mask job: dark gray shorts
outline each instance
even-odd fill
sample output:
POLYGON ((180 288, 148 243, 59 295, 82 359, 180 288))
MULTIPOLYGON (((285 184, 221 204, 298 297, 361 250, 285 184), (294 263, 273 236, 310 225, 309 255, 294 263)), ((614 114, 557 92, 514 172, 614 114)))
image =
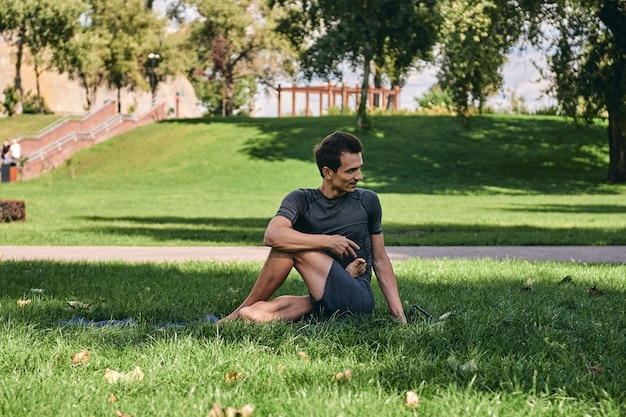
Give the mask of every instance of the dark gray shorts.
POLYGON ((354 278, 334 259, 327 279, 323 296, 319 301, 314 300, 312 296, 310 297, 314 307, 314 311, 328 317, 334 314, 354 313, 355 314, 369 314, 373 311, 374 305, 374 295, 369 281, 366 277, 360 278, 354 278))

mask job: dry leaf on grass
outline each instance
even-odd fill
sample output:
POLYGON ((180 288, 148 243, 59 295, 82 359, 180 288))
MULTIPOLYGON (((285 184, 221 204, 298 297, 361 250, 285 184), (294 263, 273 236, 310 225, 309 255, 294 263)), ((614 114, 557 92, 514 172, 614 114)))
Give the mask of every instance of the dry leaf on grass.
POLYGON ((352 373, 351 369, 346 369, 345 371, 336 373, 333 373, 331 380, 334 381, 346 381, 350 382, 352 379, 352 373))
POLYGON ((24 307, 32 303, 30 299, 25 299, 27 300, 17 300, 17 305, 20 307, 24 307))
POLYGON ((108 402, 111 404, 114 404, 117 400, 117 398, 115 394, 111 393, 110 394, 108 398, 108 402))
POLYGON ((74 365, 82 365, 86 364, 91 354, 90 350, 88 349, 84 349, 83 351, 76 353, 71 356, 71 360, 74 365))
POLYGON ((603 368, 598 364, 591 366, 588 369, 586 373, 589 374, 594 375, 598 375, 602 373, 603 372, 603 368))
POLYGON ((133 417, 129 414, 126 414, 116 409, 115 411, 117 416, 120 417, 133 417))
POLYGON ((252 417, 254 412, 254 408, 248 404, 244 405, 240 410, 235 407, 228 407, 224 409, 219 402, 215 402, 209 412, 207 417, 252 417))
POLYGON ((590 296, 597 295, 603 295, 606 293, 596 288, 598 287, 594 286, 590 288, 587 291, 590 296))
POLYGON ((419 397, 417 393, 413 391, 407 391, 405 394, 404 398, 404 402, 407 407, 416 408, 419 406, 419 397))
POLYGON ((310 359, 309 355, 307 354, 303 351, 299 351, 297 354, 303 359, 307 361, 311 360, 310 359))
POLYGON ((109 383, 128 382, 135 382, 143 380, 144 375, 139 366, 136 366, 132 371, 125 373, 121 373, 111 369, 107 368, 105 371, 104 379, 109 383))
POLYGON ((230 371, 227 373, 226 373, 224 378, 226 383, 234 382, 235 381, 239 380, 243 377, 243 373, 242 372, 230 371))
POLYGON ((67 304, 71 307, 77 309, 89 309, 91 306, 92 305, 88 303, 84 303, 80 301, 68 301, 67 304))

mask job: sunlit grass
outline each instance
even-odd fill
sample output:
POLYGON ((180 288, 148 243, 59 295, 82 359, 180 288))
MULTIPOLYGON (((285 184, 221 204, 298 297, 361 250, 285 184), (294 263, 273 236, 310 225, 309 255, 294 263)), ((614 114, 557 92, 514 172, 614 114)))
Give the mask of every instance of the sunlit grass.
MULTIPOLYGON (((311 153, 314 145, 333 129, 354 130, 352 117, 325 117, 319 118, 255 119, 200 119, 167 121, 140 128, 75 155, 68 164, 28 182, 0 185, 0 198, 21 199, 27 203, 27 222, 1 225, 0 244, 44 245, 261 245, 264 228, 286 193, 299 187, 317 187, 321 181, 311 153)), ((376 190, 382 200, 386 241, 392 245, 585 245, 626 244, 625 186, 605 184, 607 159, 604 127, 575 127, 558 118, 497 116, 476 120, 472 130, 463 130, 451 117, 393 116, 374 118, 374 131, 356 132, 365 144, 363 187, 376 190)))
MULTIPOLYGON (((201 320, 206 313, 226 314, 244 298, 261 265, 201 263, 161 264, 16 262, 0 262, 0 415, 115 415, 115 410, 131 415, 206 416, 214 403, 240 408, 249 403, 258 415, 364 416, 453 415, 561 416, 586 415, 620 416, 624 414, 626 327, 624 304, 626 266, 520 261, 414 260, 395 263, 402 299, 408 309, 415 302, 435 316, 435 323, 413 321, 406 327, 392 321, 376 285, 377 306, 372 317, 354 320, 250 325, 238 322, 217 326, 201 320), (62 324, 76 315, 92 320, 133 318, 133 325, 95 328, 62 324), (144 380, 110 384, 104 379, 106 368, 125 373, 139 366, 144 380), (416 410, 403 405, 406 391, 418 392, 420 404, 416 410), (70 356, 88 349, 91 355, 84 364, 73 364, 70 356), (352 378, 338 380, 332 376, 350 369, 352 378), (159 327, 186 321, 186 327, 159 327), (82 307, 70 308, 69 301, 82 302, 82 307), (31 300, 21 308, 17 300, 31 300)), ((295 274, 279 293, 305 294, 306 288, 295 274)))

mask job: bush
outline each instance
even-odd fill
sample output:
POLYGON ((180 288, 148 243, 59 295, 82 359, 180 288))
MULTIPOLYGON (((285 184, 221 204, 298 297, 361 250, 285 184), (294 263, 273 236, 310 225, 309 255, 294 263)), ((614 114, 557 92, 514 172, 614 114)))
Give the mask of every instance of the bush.
MULTIPOLYGON (((23 99, 23 114, 40 114, 39 100, 37 96, 30 91, 28 91, 23 99)), ((54 114, 47 106, 42 96, 41 98, 41 103, 43 111, 43 114, 54 114)))
POLYGON ((25 202, 17 200, 0 200, 0 223, 6 222, 17 221, 25 221, 26 219, 25 202))
POLYGON ((4 101, 2 104, 6 113, 10 116, 15 115, 15 109, 17 102, 18 104, 19 98, 17 92, 15 88, 11 86, 5 88, 3 92, 4 96, 4 101))

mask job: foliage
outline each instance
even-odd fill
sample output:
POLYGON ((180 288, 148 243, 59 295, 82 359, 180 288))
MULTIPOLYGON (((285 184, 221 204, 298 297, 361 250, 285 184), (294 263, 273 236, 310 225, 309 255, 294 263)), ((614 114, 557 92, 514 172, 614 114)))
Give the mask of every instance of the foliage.
POLYGON ((420 97, 415 99, 420 109, 441 109, 449 113, 453 108, 453 104, 454 105, 452 96, 450 92, 446 90, 442 90, 438 85, 434 85, 429 91, 425 93, 420 97))
POLYGON ((121 96, 121 88, 127 88, 132 91, 136 89, 149 90, 151 85, 145 75, 143 63, 147 61, 149 52, 153 52, 151 46, 151 40, 158 37, 154 34, 160 32, 163 28, 164 22, 155 15, 151 10, 147 8, 143 0, 91 0, 90 24, 97 30, 103 31, 106 41, 104 45, 106 53, 103 58, 103 63, 106 70, 106 79, 109 86, 115 88, 118 94, 118 112, 122 109, 121 96))
POLYGON ((15 113, 16 104, 18 103, 19 99, 16 89, 12 86, 8 86, 3 90, 4 98, 3 106, 5 111, 9 116, 13 116, 15 113))
POLYGON ((7 0, 0 9, 0 30, 16 49, 16 64, 15 89, 22 103, 21 67, 24 56, 24 48, 28 49, 32 57, 37 85, 37 97, 40 113, 44 112, 39 85, 39 79, 42 72, 52 68, 54 62, 53 58, 54 52, 62 49, 66 41, 72 36, 78 25, 78 19, 84 4, 81 0, 7 0))
POLYGON ((537 29, 544 22, 550 22, 556 29, 556 33, 552 36, 550 64, 554 79, 554 90, 561 106, 568 116, 576 118, 580 116, 591 122, 598 116, 603 117, 608 114, 609 122, 608 137, 610 158, 607 177, 612 182, 626 182, 626 4, 619 0, 588 1, 576 2, 568 0, 560 0, 551 2, 551 7, 534 5, 530 9, 537 29))
POLYGON ((301 70, 306 78, 310 79, 315 76, 331 79, 341 79, 341 66, 344 61, 350 63, 353 69, 362 72, 361 93, 357 115, 357 128, 365 127, 367 123, 367 87, 370 82, 371 68, 375 63, 379 73, 384 70, 389 77, 396 82, 412 67, 418 59, 427 59, 436 38, 439 21, 439 12, 435 1, 403 0, 371 0, 357 3, 347 0, 319 0, 295 3, 277 0, 272 3, 284 5, 287 14, 279 22, 278 30, 287 35, 293 45, 299 48, 300 54, 301 70))
POLYGON ((198 57, 195 67, 195 85, 200 97, 213 114, 219 107, 223 116, 235 115, 235 110, 244 103, 248 103, 257 91, 256 83, 261 83, 274 88, 277 78, 291 72, 291 51, 287 44, 275 31, 275 16, 280 10, 270 10, 264 0, 239 1, 231 0, 217 2, 208 0, 194 0, 186 3, 194 5, 196 12, 202 17, 192 22, 192 41, 198 57), (216 95, 222 97, 220 105, 216 105, 216 95), (249 96, 244 100, 240 99, 245 92, 249 96), (249 83, 253 78, 255 83, 249 83))
POLYGON ((31 91, 27 91, 23 98, 23 114, 52 114, 53 112, 47 107, 44 98, 39 96, 33 95, 31 91))
POLYGON ((442 48, 438 61, 438 79, 442 89, 450 91, 457 111, 459 115, 467 115, 475 108, 481 111, 489 95, 495 94, 502 85, 502 69, 506 55, 517 41, 523 26, 522 16, 515 2, 495 0, 491 1, 465 0, 446 0, 442 7, 444 22, 441 31, 442 48))

